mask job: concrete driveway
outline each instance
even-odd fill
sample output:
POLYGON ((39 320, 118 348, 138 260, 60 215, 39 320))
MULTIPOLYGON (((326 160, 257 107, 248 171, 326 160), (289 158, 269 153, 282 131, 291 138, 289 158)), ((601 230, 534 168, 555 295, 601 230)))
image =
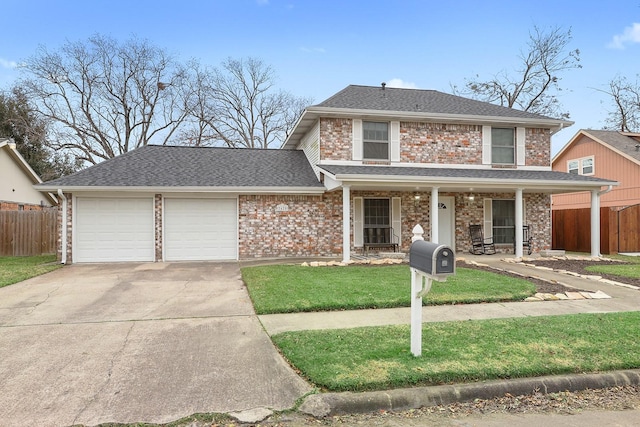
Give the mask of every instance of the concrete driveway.
POLYGON ((0 289, 0 425, 5 426, 63 426, 75 424, 94 425, 107 422, 143 422, 166 423, 197 412, 228 412, 263 407, 275 409, 291 408, 296 400, 312 388, 293 372, 276 351, 255 315, 236 263, 146 263, 140 264, 72 265, 48 274, 0 289))

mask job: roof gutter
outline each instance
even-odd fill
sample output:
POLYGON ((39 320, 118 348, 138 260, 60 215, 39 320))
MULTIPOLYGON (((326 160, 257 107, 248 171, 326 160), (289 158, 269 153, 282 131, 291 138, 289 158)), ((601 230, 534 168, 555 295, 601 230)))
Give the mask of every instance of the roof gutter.
POLYGON ((598 192, 599 197, 600 196, 610 192, 613 188, 613 185, 608 185, 608 188, 604 190, 598 192))
POLYGON ((67 203, 67 199, 62 190, 63 189, 58 189, 57 192, 62 201, 62 208, 61 241, 61 264, 67 264, 67 203))

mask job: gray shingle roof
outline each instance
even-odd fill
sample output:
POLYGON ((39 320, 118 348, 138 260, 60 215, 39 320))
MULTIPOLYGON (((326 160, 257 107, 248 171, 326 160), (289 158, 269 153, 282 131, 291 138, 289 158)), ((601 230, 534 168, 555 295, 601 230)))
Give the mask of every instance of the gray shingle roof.
POLYGON ((418 112, 459 115, 487 116, 532 119, 555 120, 551 118, 514 109, 431 90, 406 89, 385 87, 384 91, 381 87, 351 85, 315 106, 320 107, 387 111, 418 112))
POLYGON ((640 161, 640 150, 636 149, 636 146, 640 145, 640 135, 635 139, 632 137, 621 133, 617 131, 595 130, 586 129, 584 132, 591 135, 596 138, 625 154, 640 161))
POLYGON ((467 179, 474 181, 489 180, 493 181, 498 180, 505 183, 512 181, 528 180, 535 181, 577 183, 589 183, 607 185, 613 181, 598 178, 555 171, 544 171, 509 169, 438 168, 377 166, 320 165, 319 167, 333 175, 364 175, 386 177, 431 178, 440 179, 444 178, 459 179, 467 179))
POLYGON ((169 146, 161 146, 147 145, 74 174, 41 184, 47 187, 190 187, 309 187, 320 190, 324 186, 319 183, 311 167, 302 151, 288 150, 237 149, 229 148, 169 146))

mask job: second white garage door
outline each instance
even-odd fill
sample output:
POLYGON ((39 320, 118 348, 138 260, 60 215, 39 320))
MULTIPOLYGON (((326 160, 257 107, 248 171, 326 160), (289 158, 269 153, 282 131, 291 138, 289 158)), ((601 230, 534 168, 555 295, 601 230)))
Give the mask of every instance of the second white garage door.
POLYGON ((164 202, 164 248, 166 261, 199 260, 237 260, 237 199, 176 199, 166 198, 164 202))

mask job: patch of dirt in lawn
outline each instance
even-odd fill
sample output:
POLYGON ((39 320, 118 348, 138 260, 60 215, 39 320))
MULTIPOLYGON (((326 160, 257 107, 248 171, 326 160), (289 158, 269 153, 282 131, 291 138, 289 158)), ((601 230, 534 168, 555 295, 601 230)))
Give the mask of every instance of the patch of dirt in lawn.
MULTIPOLYGON (((552 268, 555 270, 562 270, 569 271, 585 275, 595 275, 600 276, 606 279, 631 285, 640 286, 640 278, 635 278, 623 277, 604 273, 588 271, 586 267, 597 265, 628 265, 632 263, 621 261, 614 261, 602 260, 598 261, 588 260, 581 260, 561 259, 547 260, 537 259, 535 260, 527 260, 526 263, 541 266, 552 268)), ((638 265, 638 269, 640 269, 640 265, 638 265)))
POLYGON ((526 280, 532 283, 536 286, 536 293, 549 293, 551 294, 580 291, 584 291, 586 290, 567 287, 558 283, 550 282, 532 277, 527 277, 504 271, 498 271, 492 268, 472 264, 468 264, 464 262, 460 262, 456 265, 459 267, 482 270, 515 278, 526 280))

